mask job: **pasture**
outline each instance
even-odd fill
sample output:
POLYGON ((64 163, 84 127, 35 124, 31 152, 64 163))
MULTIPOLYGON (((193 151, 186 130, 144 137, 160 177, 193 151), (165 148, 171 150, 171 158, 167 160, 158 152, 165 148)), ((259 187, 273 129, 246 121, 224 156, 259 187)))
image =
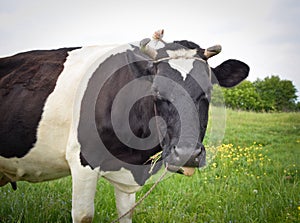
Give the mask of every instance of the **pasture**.
MULTIPOLYGON (((226 131, 222 146, 220 146, 216 157, 206 169, 198 170, 192 178, 174 174, 160 183, 152 193, 135 211, 133 222, 184 222, 188 223, 195 222, 236 223, 247 222, 300 222, 300 113, 262 113, 242 112, 227 110, 226 131)), ((37 184, 32 184, 24 182, 18 182, 18 191, 13 191, 9 185, 0 188, 0 222, 6 223, 19 222, 25 223, 40 222, 71 222, 71 177, 54 181, 37 184)), ((113 188, 105 180, 101 179, 98 184, 98 189, 96 197, 95 217, 94 222, 110 222, 117 217, 115 205, 113 188)), ((151 185, 146 185, 137 195, 137 199, 145 194, 151 185)))

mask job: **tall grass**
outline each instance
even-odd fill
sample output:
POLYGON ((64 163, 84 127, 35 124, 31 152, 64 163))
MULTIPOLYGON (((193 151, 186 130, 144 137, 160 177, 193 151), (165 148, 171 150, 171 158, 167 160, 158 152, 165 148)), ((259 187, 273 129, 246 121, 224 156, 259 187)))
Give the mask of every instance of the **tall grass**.
MULTIPOLYGON (((213 222, 221 223, 226 222, 275 222, 300 222, 300 162, 300 113, 275 113, 271 114, 263 113, 239 112, 228 110, 225 135, 222 145, 218 147, 218 154, 208 167, 200 170, 192 177, 186 177, 179 175, 173 175, 160 183, 154 191, 135 211, 134 222, 213 222)), ((69 177, 55 181, 37 184, 31 184, 24 182, 18 183, 18 189, 15 193, 9 186, 0 188, 0 222, 71 222, 70 212, 71 208, 71 179, 69 177)), ((112 187, 105 180, 100 180, 98 184, 98 190, 95 202, 96 206, 94 222, 109 222, 117 217, 112 187)), ((151 185, 147 185, 137 194, 138 199, 148 190, 151 185)))

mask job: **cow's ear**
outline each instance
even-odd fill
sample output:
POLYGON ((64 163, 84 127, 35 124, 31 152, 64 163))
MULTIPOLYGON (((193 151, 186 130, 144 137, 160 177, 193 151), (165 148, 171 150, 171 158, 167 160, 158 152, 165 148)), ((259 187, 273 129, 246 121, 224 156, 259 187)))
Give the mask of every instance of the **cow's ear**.
POLYGON ((215 68, 211 68, 214 74, 212 77, 212 82, 213 84, 218 83, 220 86, 225 87, 232 87, 238 84, 248 76, 249 72, 250 69, 248 65, 240 61, 231 59, 224 62, 220 65, 215 68))

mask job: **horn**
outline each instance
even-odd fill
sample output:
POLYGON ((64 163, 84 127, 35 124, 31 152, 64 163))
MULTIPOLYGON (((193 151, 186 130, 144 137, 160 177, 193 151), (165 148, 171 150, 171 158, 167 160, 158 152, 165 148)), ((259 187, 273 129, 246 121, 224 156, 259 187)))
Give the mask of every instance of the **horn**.
POLYGON ((150 57, 150 58, 155 59, 157 55, 157 51, 148 45, 151 40, 150 38, 145 38, 147 39, 144 39, 140 41, 140 45, 141 51, 150 57))
POLYGON ((209 58, 214 56, 221 52, 222 48, 220 45, 216 45, 211 47, 210 47, 205 50, 204 54, 207 59, 209 59, 209 58))

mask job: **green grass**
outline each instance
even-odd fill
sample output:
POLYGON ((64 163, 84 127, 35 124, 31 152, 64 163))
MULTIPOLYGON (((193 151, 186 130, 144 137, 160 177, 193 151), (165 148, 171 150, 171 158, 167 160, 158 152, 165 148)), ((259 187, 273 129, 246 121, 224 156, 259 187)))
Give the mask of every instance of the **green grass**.
MULTIPOLYGON (((264 113, 240 112, 227 110, 226 116, 227 118, 225 136, 216 157, 208 167, 199 171, 192 177, 186 177, 179 175, 173 175, 160 183, 152 193, 135 211, 133 222, 205 222, 230 223, 266 222, 274 223, 289 222, 300 222, 300 113, 274 113, 270 114, 264 113)), ((37 184, 31 184, 24 182, 19 182, 17 192, 12 191, 11 186, 0 187, 0 222, 22 222, 26 223, 37 222, 71 222, 70 212, 71 208, 71 179, 69 177, 55 181, 37 184)), ((95 202, 96 206, 94 222, 109 222, 117 217, 113 195, 113 188, 104 180, 99 180, 98 190, 95 202)), ((147 185, 137 194, 138 198, 145 194, 151 185, 147 185)))

